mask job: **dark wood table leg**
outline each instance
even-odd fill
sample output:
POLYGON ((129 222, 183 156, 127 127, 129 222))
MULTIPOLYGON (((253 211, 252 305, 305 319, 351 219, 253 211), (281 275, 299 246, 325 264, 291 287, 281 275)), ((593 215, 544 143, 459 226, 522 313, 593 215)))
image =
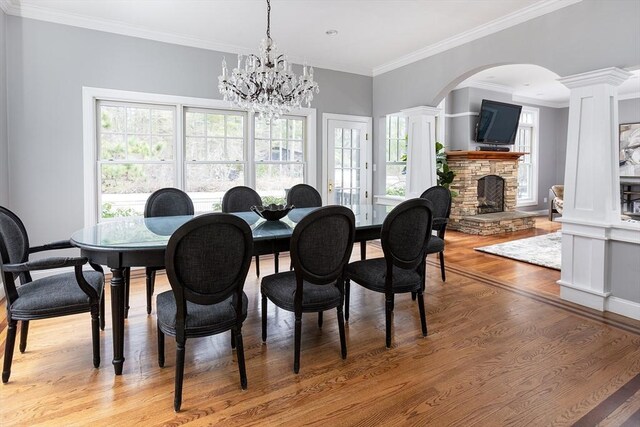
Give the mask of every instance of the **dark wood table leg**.
POLYGON ((367 242, 365 241, 361 241, 360 244, 360 246, 361 260, 366 260, 366 248, 367 242))
POLYGON ((124 272, 124 268, 111 268, 112 276, 110 284, 112 320, 113 348, 113 360, 114 370, 116 375, 122 375, 123 365, 125 359, 123 354, 124 344, 124 325, 125 311, 124 272))

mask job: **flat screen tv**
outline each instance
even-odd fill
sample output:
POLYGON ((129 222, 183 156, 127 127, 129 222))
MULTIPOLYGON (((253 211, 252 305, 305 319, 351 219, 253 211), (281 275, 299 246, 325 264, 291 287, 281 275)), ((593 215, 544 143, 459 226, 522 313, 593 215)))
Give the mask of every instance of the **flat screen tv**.
POLYGON ((522 106, 483 99, 480 110, 478 123, 476 127, 476 142, 492 144, 502 144, 509 145, 514 144, 522 106))

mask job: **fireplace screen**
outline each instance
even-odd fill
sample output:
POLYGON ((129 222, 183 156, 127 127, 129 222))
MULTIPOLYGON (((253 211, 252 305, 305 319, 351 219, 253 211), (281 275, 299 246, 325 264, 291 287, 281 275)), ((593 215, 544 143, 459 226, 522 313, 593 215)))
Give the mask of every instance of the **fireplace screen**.
POLYGON ((504 179, 496 175, 488 175, 478 180, 477 188, 478 210, 478 214, 483 214, 504 211, 504 179))

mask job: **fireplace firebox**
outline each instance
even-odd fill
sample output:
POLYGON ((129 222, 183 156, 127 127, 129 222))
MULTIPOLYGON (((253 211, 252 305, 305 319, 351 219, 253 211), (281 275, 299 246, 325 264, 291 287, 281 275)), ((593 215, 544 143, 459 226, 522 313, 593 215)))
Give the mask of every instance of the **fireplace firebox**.
POLYGON ((477 190, 477 198, 478 202, 477 211, 478 214, 484 214, 504 211, 504 180, 502 177, 495 175, 488 175, 478 179, 477 190))

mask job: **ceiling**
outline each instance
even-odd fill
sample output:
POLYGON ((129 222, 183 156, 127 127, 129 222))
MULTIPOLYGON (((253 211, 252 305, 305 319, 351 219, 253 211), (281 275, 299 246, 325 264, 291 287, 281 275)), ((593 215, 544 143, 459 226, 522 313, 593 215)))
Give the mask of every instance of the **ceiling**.
MULTIPOLYGON (((529 99, 534 100, 540 104, 555 107, 568 107, 569 95, 569 89, 557 80, 560 76, 545 68, 530 64, 516 64, 495 67, 484 70, 470 77, 456 88, 473 87, 501 92, 512 93, 514 101, 525 102, 529 99)), ((634 70, 631 77, 618 88, 618 93, 620 98, 640 97, 640 70, 634 70)))
MULTIPOLYGON (((316 66, 368 75, 375 75, 501 30, 574 3, 579 0, 320 0, 272 0, 271 27, 272 38, 292 61, 316 66), (327 30, 338 30, 337 35, 326 35, 327 30)), ((260 41, 265 36, 266 18, 266 0, 0 0, 0 6, 9 14, 146 38, 234 53, 251 53, 256 51, 260 41)))

